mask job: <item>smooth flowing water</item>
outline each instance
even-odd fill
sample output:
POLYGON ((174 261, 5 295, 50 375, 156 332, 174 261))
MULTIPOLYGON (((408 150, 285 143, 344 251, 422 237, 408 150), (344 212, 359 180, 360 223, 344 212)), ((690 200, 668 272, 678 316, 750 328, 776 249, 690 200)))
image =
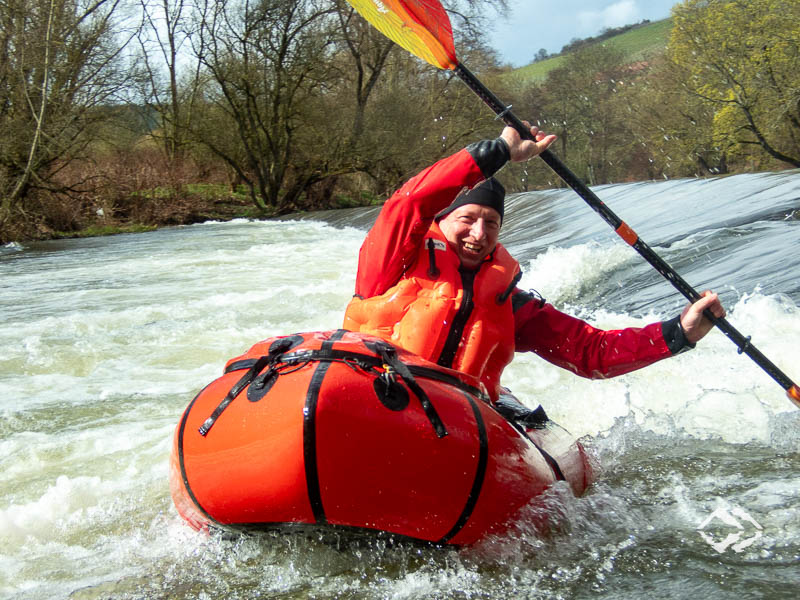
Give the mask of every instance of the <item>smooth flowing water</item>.
MULTIPOLYGON (((295 534, 220 539, 196 533, 183 524, 170 501, 167 476, 171 436, 183 409, 202 386, 220 374, 226 360, 268 336, 338 327, 353 287, 358 249, 376 209, 311 214, 291 221, 213 223, 105 238, 4 246, 0 254, 0 598, 367 598, 796 598, 800 583, 800 416, 780 387, 719 332, 712 332, 695 350, 618 379, 585 381, 532 356, 518 356, 503 381, 531 406, 541 402, 554 419, 583 438, 602 466, 597 483, 580 499, 556 486, 548 496, 550 529, 536 533, 521 515, 516 532, 469 549, 439 549, 378 540, 331 539, 295 534)), ((600 187, 596 193, 699 291, 710 287, 721 293, 732 323, 796 382, 800 376, 800 171, 600 187)), ((534 288, 557 307, 605 328, 640 325, 675 316, 686 302, 571 191, 552 191, 516 196, 509 201, 502 239, 526 269, 521 287, 534 288)))

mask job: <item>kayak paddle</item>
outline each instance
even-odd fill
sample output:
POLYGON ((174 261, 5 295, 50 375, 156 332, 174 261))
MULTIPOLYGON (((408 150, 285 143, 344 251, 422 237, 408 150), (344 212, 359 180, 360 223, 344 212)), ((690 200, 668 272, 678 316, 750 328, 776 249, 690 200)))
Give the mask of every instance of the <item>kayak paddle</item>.
MULTIPOLYGON (((441 69, 451 70, 509 126, 514 127, 523 138, 535 141, 528 128, 487 87, 456 58, 451 25, 448 15, 438 0, 348 0, 349 4, 384 35, 414 55, 441 69)), ((691 302, 699 300, 702 296, 662 259, 623 221, 601 201, 598 197, 548 149, 539 155, 549 167, 613 228, 618 235, 635 250, 691 302)), ((790 400, 800 409, 800 388, 750 342, 750 337, 743 336, 724 318, 716 317, 707 309, 704 313, 739 349, 739 353, 745 353, 785 389, 790 400)))

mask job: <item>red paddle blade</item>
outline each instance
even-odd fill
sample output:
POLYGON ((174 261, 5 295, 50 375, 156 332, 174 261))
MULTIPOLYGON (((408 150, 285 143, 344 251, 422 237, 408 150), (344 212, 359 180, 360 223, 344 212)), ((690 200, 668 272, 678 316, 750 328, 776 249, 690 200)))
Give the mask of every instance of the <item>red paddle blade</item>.
POLYGON ((437 0, 348 0, 349 4, 377 29, 387 37, 416 56, 439 68, 453 70, 458 64, 455 53, 451 26, 448 15, 437 0))

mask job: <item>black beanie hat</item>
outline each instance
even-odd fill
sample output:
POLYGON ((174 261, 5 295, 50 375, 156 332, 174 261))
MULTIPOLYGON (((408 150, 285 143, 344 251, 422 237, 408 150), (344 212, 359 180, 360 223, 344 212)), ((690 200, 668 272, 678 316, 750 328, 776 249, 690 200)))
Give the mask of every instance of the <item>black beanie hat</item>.
POLYGON ((449 206, 438 213, 435 218, 437 221, 459 207, 470 204, 475 204, 492 208, 498 212, 502 223, 504 212, 504 204, 505 190, 501 183, 492 176, 471 189, 466 189, 459 193, 449 206))

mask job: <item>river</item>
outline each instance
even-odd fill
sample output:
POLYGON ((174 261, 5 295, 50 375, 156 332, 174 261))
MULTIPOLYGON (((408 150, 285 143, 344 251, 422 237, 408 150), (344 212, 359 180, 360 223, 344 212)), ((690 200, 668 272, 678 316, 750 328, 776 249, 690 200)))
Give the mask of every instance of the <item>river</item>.
MULTIPOLYGON (((584 440, 603 468, 586 496, 577 499, 557 486, 549 495, 550 530, 538 534, 521 519, 513 533, 470 548, 441 549, 375 540, 332 540, 297 534, 220 539, 193 532, 179 518, 168 493, 168 460, 172 433, 184 408, 201 387, 220 374, 225 361, 264 337, 337 327, 353 288, 358 249, 376 209, 356 209, 262 222, 211 223, 109 237, 0 246, 0 597, 12 599, 177 598, 316 598, 796 598, 800 583, 800 415, 779 386, 717 330, 692 351, 614 380, 584 381, 533 356, 519 356, 503 379, 528 404, 543 403, 550 416, 584 440)), ((796 382, 800 377, 800 170, 699 180, 678 180, 597 187, 595 192, 696 289, 719 291, 732 324, 796 382)), ((534 288, 557 307, 605 328, 641 325, 677 315, 685 301, 572 192, 556 190, 518 195, 509 200, 501 239, 524 266, 521 288, 534 288)))

